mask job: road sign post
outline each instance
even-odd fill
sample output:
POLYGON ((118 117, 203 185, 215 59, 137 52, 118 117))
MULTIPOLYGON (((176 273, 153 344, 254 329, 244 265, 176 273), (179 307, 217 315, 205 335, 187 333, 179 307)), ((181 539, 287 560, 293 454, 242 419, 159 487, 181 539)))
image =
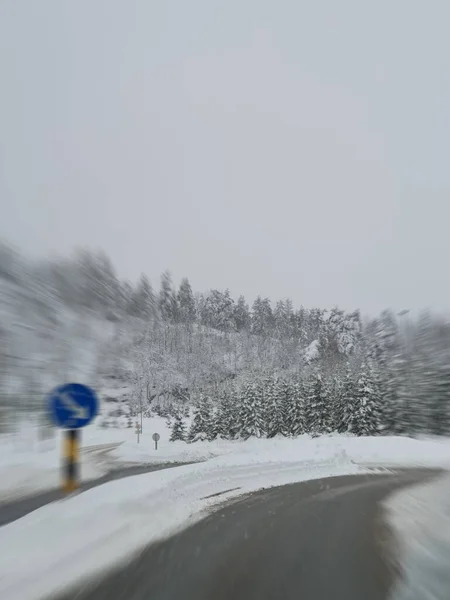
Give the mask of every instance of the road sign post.
POLYGON ((153 441, 154 439, 155 445, 155 450, 159 449, 158 448, 158 442, 160 438, 160 435, 158 433, 154 433, 152 436, 153 441))
POLYGON ((135 427, 135 431, 137 435, 137 443, 139 443, 140 439, 140 435, 142 432, 142 427, 140 426, 138 421, 136 421, 135 427))
POLYGON ((79 429, 70 429, 65 432, 62 475, 63 479, 63 489, 68 493, 75 491, 79 485, 79 429))
POLYGON ((79 487, 79 456, 80 438, 79 429, 89 424, 98 412, 98 399, 93 389, 80 384, 73 383, 60 386, 51 392, 47 399, 49 412, 55 425, 66 430, 64 433, 62 471, 63 489, 68 493, 72 492, 79 487))

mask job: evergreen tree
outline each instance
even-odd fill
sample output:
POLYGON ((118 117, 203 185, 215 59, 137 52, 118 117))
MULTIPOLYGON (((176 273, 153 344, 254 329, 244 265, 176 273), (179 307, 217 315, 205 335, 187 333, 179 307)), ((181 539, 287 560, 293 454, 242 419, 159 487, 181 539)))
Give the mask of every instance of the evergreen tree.
POLYGON ((306 412, 306 420, 307 428, 311 434, 316 435, 325 433, 329 433, 329 425, 328 400, 326 396, 326 391, 322 377, 320 373, 316 373, 310 378, 309 385, 309 389, 305 414, 306 412))
POLYGON ((283 402, 283 391, 282 382, 279 381, 277 377, 273 376, 272 377, 268 377, 263 380, 263 387, 266 423, 265 429, 267 433, 267 437, 270 438, 274 437, 279 434, 286 435, 284 413, 285 406, 283 402))
POLYGON ((220 395, 218 408, 215 414, 214 422, 214 431, 217 437, 219 437, 226 439, 233 439, 237 432, 237 410, 236 403, 234 399, 234 394, 227 391, 223 391, 220 395))
POLYGON ((292 302, 288 299, 278 301, 273 312, 273 320, 277 336, 281 339, 289 339, 293 334, 294 329, 293 328, 294 323, 292 302))
POLYGON ((250 311, 248 305, 245 300, 244 296, 240 295, 234 309, 234 318, 235 328, 238 332, 250 329, 251 320, 250 311))
POLYGON ((186 436, 186 429, 184 421, 180 412, 175 417, 172 426, 171 431, 170 442, 179 441, 184 441, 186 436))
POLYGON ((184 278, 181 282, 180 287, 178 293, 178 301, 180 321, 188 325, 192 324, 195 320, 196 315, 195 302, 191 286, 187 278, 184 278))
POLYGON ((166 321, 173 320, 174 315, 173 312, 174 307, 173 298, 172 280, 169 272, 165 271, 161 276, 161 287, 159 295, 159 307, 161 314, 162 318, 166 321))
POLYGON ((446 364, 436 369, 436 374, 433 378, 435 383, 432 395, 430 416, 429 429, 432 434, 437 435, 445 435, 450 432, 449 425, 450 386, 450 370, 446 364))
POLYGON ((203 441, 208 439, 211 437, 212 429, 212 408, 210 400, 202 394, 194 410, 194 415, 188 434, 188 441, 192 442, 197 441, 203 441))
POLYGON ((209 430, 208 438, 209 442, 218 438, 223 436, 221 434, 222 428, 220 421, 220 413, 218 407, 212 412, 209 430))
POLYGON ((380 405, 381 401, 374 381, 368 368, 364 364, 358 379, 356 392, 357 400, 356 405, 357 409, 353 413, 351 419, 351 432, 358 436, 369 435, 375 435, 380 433, 380 405))
POLYGON ((289 413, 288 417, 291 435, 296 436, 301 435, 305 433, 305 407, 304 390, 300 381, 296 381, 291 387, 291 398, 289 408, 289 413))
POLYGON ((243 384, 240 393, 240 407, 238 421, 238 432, 241 438, 247 439, 252 436, 261 437, 265 434, 263 407, 260 388, 254 382, 243 384))
POLYGON ((345 375, 340 389, 338 393, 338 401, 335 405, 334 410, 334 418, 336 426, 336 431, 339 433, 343 433, 351 431, 354 416, 358 410, 358 403, 356 385, 349 364, 347 364, 345 375))
POLYGON ((151 285, 147 277, 143 273, 138 283, 136 289, 131 298, 131 310, 132 314, 145 318, 149 318, 154 315, 155 307, 155 299, 151 285))
POLYGON ((270 300, 267 298, 262 299, 259 295, 255 301, 252 308, 251 326, 252 332, 257 335, 265 336, 269 335, 273 328, 273 315, 270 300))
POLYGON ((225 292, 212 289, 204 300, 202 307, 202 321, 204 325, 217 329, 224 332, 230 331, 234 329, 234 319, 235 307, 233 299, 231 298, 229 290, 225 290, 225 292))

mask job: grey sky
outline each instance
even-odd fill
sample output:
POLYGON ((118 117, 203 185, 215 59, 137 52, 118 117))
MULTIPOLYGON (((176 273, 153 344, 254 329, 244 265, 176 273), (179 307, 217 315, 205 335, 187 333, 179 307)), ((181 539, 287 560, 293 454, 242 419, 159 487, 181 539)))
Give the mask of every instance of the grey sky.
POLYGON ((104 248, 112 258, 121 276, 135 278, 144 270, 158 287, 160 271, 169 268, 177 281, 186 274, 195 289, 229 288, 234 295, 243 293, 251 300, 259 293, 274 299, 290 296, 295 305, 354 308, 373 311, 383 308, 449 307, 450 286, 450 151, 450 4, 445 0, 308 0, 139 0, 3 0, 0 4, 0 62, 1 84, 0 139, 0 234, 33 255, 68 251, 77 244, 104 248))

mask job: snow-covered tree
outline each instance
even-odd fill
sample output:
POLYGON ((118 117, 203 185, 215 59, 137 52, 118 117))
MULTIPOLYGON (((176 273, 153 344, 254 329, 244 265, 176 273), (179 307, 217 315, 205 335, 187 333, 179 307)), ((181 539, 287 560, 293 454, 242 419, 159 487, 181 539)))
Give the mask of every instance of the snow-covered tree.
POLYGON ((352 417, 358 408, 356 384, 349 363, 347 363, 343 378, 335 388, 335 395, 332 399, 333 417, 334 429, 339 433, 344 433, 351 430, 352 417))
POLYGON ((273 328, 273 314, 269 298, 262 298, 258 296, 253 304, 251 319, 251 329, 253 334, 264 336, 269 335, 273 328))
POLYGON ((308 382, 308 391, 305 409, 305 416, 306 428, 308 432, 317 435, 330 432, 329 421, 330 416, 329 412, 328 399, 326 396, 326 390, 321 373, 315 372, 308 382))
POLYGON ((265 422, 262 395, 260 387, 254 382, 243 384, 240 393, 239 403, 240 403, 237 427, 239 436, 246 439, 252 436, 261 437, 265 434, 265 422))
POLYGON ((245 331, 249 331, 251 322, 251 317, 249 307, 245 300, 244 296, 241 295, 238 299, 236 304, 234 308, 234 318, 235 328, 238 332, 245 331))
POLYGON ((289 433, 294 436, 303 435, 306 431, 305 406, 305 392, 301 381, 296 381, 291 386, 291 396, 289 406, 288 420, 289 424, 289 433))
POLYGON ((153 290, 149 281, 146 275, 142 274, 135 291, 132 295, 131 300, 131 312, 135 315, 147 319, 155 315, 155 300, 153 290))
POLYGON ((201 313, 202 323, 207 326, 226 332, 234 329, 234 316, 235 308, 233 300, 228 289, 223 292, 212 289, 204 299, 202 304, 201 313))
POLYGON ((356 389, 356 405, 351 416, 350 431, 356 435, 360 436, 367 435, 376 435, 380 433, 381 427, 380 419, 381 409, 381 401, 374 379, 367 366, 363 366, 358 379, 356 389))
POLYGON ((237 432, 237 408, 235 399, 236 391, 234 390, 231 392, 224 390, 220 393, 218 407, 214 415, 213 437, 220 437, 226 439, 233 439, 237 432))
POLYGON ((166 321, 174 320, 174 308, 172 279, 169 271, 165 271, 161 276, 161 286, 159 296, 159 307, 162 318, 166 321))
POLYGON ((265 428, 268 439, 280 434, 286 435, 285 413, 284 415, 286 404, 284 401, 283 389, 282 384, 277 377, 267 377, 262 381, 263 390, 266 424, 265 428))
POLYGON ((188 434, 188 441, 193 442, 207 440, 211 438, 212 430, 212 405, 210 400, 207 396, 201 395, 194 409, 194 415, 188 434))
POLYGON ((294 319, 293 308, 291 300, 288 299, 284 300, 277 301, 273 314, 273 319, 276 333, 280 339, 284 340, 286 339, 290 339, 294 332, 294 319))
POLYGON ((190 325, 195 321, 196 315, 195 302, 191 286, 187 278, 183 278, 180 285, 178 293, 178 297, 179 315, 181 322, 190 325))
POLYGON ((171 432, 170 441, 174 442, 175 441, 185 441, 186 435, 186 427, 181 413, 178 413, 175 417, 171 428, 171 432))

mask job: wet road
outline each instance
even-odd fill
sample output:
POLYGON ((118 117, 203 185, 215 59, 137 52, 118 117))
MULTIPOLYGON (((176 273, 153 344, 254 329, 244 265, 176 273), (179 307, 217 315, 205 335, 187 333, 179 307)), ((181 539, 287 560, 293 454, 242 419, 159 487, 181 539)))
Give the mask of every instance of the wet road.
POLYGON ((150 547, 100 579, 66 593, 59 600, 380 600, 387 598, 394 575, 383 558, 383 546, 389 538, 379 514, 379 501, 395 489, 434 476, 428 471, 413 470, 383 475, 346 476, 300 483, 261 491, 242 498, 219 509, 202 521, 173 537, 150 547))

